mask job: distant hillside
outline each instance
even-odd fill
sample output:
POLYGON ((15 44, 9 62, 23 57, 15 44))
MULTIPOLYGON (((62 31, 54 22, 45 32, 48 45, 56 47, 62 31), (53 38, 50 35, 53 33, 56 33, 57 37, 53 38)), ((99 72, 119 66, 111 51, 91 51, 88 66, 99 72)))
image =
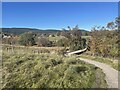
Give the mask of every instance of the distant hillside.
MULTIPOLYGON (((59 32, 61 32, 61 30, 50 29, 44 30, 40 29, 26 28, 2 28, 2 32, 7 34, 11 34, 18 35, 26 32, 30 32, 44 34, 53 34, 59 32)), ((89 31, 84 30, 80 30, 82 31, 82 35, 83 34, 89 33, 89 31)))
POLYGON ((40 34, 45 33, 47 34, 48 33, 55 33, 61 31, 59 30, 51 30, 53 29, 45 30, 36 29, 28 28, 2 28, 2 32, 4 33, 13 34, 17 34, 15 35, 21 34, 27 32, 42 33, 40 34))

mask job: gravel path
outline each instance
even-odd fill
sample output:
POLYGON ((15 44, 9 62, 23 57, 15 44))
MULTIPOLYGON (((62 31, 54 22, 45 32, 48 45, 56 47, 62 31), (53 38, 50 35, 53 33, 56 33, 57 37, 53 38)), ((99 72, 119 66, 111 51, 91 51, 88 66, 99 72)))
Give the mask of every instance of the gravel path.
MULTIPOLYGON (((87 59, 81 58, 80 59, 80 60, 94 65, 102 69, 106 76, 106 80, 108 85, 108 88, 118 88, 118 71, 114 69, 108 65, 106 65, 106 64, 95 61, 87 59)), ((120 71, 119 74, 120 76, 120 71)))

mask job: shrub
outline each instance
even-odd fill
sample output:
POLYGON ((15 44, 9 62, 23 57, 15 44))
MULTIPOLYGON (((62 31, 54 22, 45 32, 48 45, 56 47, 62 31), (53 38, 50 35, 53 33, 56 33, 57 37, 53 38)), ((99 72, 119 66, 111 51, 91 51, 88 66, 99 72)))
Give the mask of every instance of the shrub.
POLYGON ((49 47, 53 46, 52 45, 52 42, 47 39, 48 38, 42 37, 38 37, 37 42, 36 42, 38 46, 49 47))
POLYGON ((19 40, 20 45, 31 46, 35 45, 35 34, 34 34, 31 32, 27 32, 22 34, 21 33, 19 40))

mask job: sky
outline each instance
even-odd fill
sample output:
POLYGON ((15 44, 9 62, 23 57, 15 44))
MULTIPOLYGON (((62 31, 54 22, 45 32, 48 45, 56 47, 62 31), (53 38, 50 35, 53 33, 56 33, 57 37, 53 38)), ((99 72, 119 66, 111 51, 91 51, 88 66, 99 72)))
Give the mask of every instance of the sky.
POLYGON ((20 28, 29 28, 48 29, 58 29, 67 28, 67 26, 74 27, 75 25, 79 25, 79 28, 89 30, 93 27, 96 26, 104 26, 109 22, 114 21, 114 20, 118 15, 118 3, 116 2, 3 2, 2 5, 2 27, 6 27, 13 28, 13 27, 20 28))

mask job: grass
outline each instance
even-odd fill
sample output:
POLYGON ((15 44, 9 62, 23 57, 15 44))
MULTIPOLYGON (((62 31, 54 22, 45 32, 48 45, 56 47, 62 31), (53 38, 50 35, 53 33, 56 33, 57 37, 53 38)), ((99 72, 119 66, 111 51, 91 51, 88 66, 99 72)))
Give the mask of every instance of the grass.
MULTIPOLYGON (((61 40, 59 39, 64 39, 66 37, 62 36, 56 36, 56 34, 53 38, 52 36, 47 38, 51 41, 56 41, 54 42, 61 40)), ((86 39, 90 39, 92 37, 90 36, 82 36, 82 38, 86 39)))
POLYGON ((60 40, 61 39, 66 38, 63 36, 56 36, 52 37, 48 37, 48 39, 51 41, 55 41, 55 42, 60 40))
POLYGON ((3 48, 5 54, 5 52, 9 53, 7 52, 15 54, 17 53, 19 54, 23 53, 21 54, 25 53, 23 54, 28 53, 32 53, 36 54, 43 53, 56 53, 54 52, 61 53, 64 49, 64 47, 42 47, 28 46, 21 46, 17 45, 19 46, 13 45, 7 45, 3 44, 2 46, 2 50, 3 48))
POLYGON ((85 58, 92 60, 98 61, 99 62, 104 63, 111 66, 112 67, 117 70, 120 71, 120 68, 118 67, 120 64, 117 60, 112 60, 109 58, 105 58, 98 56, 93 57, 95 56, 93 56, 82 54, 81 53, 80 57, 85 58))
MULTIPOLYGON (((107 87, 106 81, 104 79, 105 77, 101 70, 101 69, 95 67, 95 66, 88 64, 85 63, 81 61, 75 56, 66 57, 56 52, 57 53, 52 53, 46 52, 37 54, 32 52, 30 53, 25 52, 25 53, 10 53, 10 50, 9 52, 5 50, 3 50, 3 64, 2 73, 3 83, 2 81, 3 87, 1 88, 92 88, 96 87, 105 88, 107 87), (100 72, 100 75, 97 74, 100 72), (96 84, 94 83, 99 82, 96 84)), ((24 50, 20 49, 19 52, 21 52, 24 50)), ((19 50, 17 48, 16 52, 19 50)))
POLYGON ((86 39, 90 39, 92 37, 90 36, 82 36, 82 38, 86 39))
POLYGON ((93 84, 93 88, 97 88, 106 87, 107 86, 106 81, 102 78, 104 77, 105 79, 105 75, 100 68, 97 68, 95 74, 95 82, 93 84))

